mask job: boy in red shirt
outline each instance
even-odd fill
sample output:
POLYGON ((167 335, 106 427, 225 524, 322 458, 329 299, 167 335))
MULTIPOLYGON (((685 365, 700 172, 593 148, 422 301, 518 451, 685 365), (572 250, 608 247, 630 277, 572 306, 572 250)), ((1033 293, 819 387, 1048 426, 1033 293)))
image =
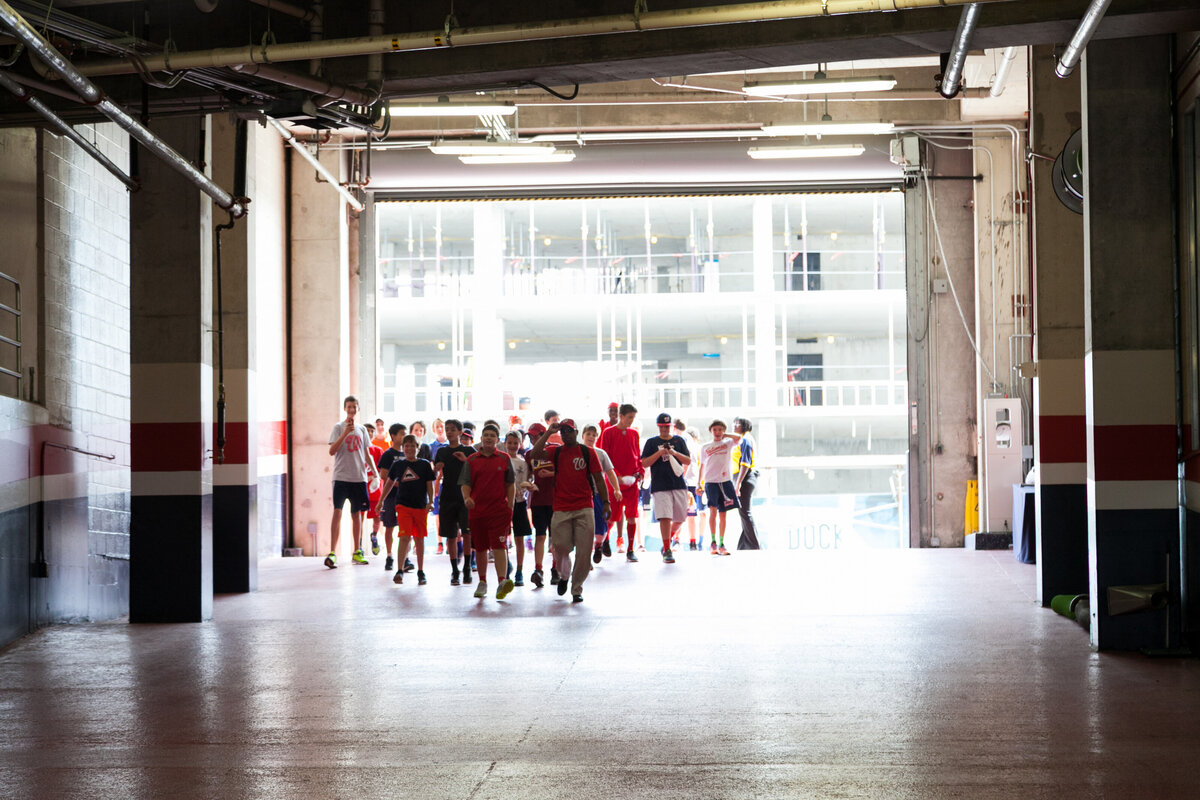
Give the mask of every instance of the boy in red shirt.
POLYGON ((459 484, 467 511, 479 575, 479 583, 474 596, 481 599, 487 595, 487 575, 488 549, 493 553, 498 585, 496 599, 501 600, 513 590, 514 582, 506 577, 507 567, 507 538, 511 524, 515 495, 515 474, 509 455, 497 450, 499 431, 497 427, 489 424, 482 431, 479 450, 468 458, 459 476, 459 484))
MULTIPOLYGON (((608 521, 616 523, 619 548, 622 541, 622 516, 624 520, 624 539, 628 542, 627 560, 635 563, 638 559, 634 552, 634 541, 639 510, 639 498, 638 485, 644 472, 641 462, 641 447, 638 431, 631 427, 638 412, 634 405, 626 403, 618 408, 619 415, 616 424, 603 430, 596 446, 608 453, 618 478, 622 495, 621 504, 614 508, 608 521)), ((611 556, 611 547, 606 529, 602 548, 603 556, 611 556)))
POLYGON ((567 575, 570 574, 573 603, 583 602, 582 585, 591 568, 588 557, 596 535, 593 502, 593 491, 601 496, 603 516, 608 518, 610 507, 599 460, 592 450, 578 445, 576 425, 571 418, 551 424, 539 438, 532 451, 532 458, 545 458, 545 444, 553 434, 561 431, 562 446, 552 449, 550 456, 556 475, 554 509, 551 527, 551 545, 559 576, 557 590, 559 595, 565 595, 568 587, 567 575), (573 549, 577 553, 573 569, 570 556, 573 549))

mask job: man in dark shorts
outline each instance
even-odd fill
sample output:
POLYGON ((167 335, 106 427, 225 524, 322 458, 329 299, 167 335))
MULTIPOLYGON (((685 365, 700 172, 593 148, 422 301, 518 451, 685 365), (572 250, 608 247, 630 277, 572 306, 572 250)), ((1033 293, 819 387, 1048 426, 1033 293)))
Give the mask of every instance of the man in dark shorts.
POLYGON ((460 473, 459 484, 468 513, 479 572, 479 582, 474 597, 482 599, 487 595, 487 571, 489 550, 493 557, 497 579, 496 600, 503 600, 511 591, 515 583, 507 577, 507 539, 511 524, 515 493, 515 473, 510 459, 507 453, 497 449, 499 430, 496 425, 486 424, 481 431, 479 450, 468 459, 460 473))
POLYGON ((462 424, 456 419, 449 419, 444 423, 448 443, 439 449, 435 458, 434 465, 440 489, 438 495, 439 514, 438 518, 439 536, 445 540, 446 550, 452 566, 451 585, 460 585, 460 580, 464 584, 472 584, 470 565, 471 537, 467 511, 458 482, 463 465, 475 450, 461 442, 462 424), (460 532, 463 540, 464 569, 460 572, 457 542, 460 532))
POLYGON ((367 482, 368 474, 378 478, 377 468, 369 455, 370 434, 364 426, 354 423, 358 408, 358 400, 353 396, 347 396, 342 404, 347 417, 333 427, 329 441, 329 454, 334 457, 332 497, 333 501, 333 512, 331 522, 331 550, 324 563, 329 568, 336 568, 336 554, 340 531, 342 510, 346 502, 350 501, 354 551, 352 562, 359 564, 368 564, 361 547, 363 516, 370 506, 367 482))
MULTIPOLYGON (((535 568, 530 581, 540 589, 544 584, 543 571, 543 559, 548 535, 553 514, 555 479, 553 466, 545 453, 538 457, 534 457, 531 452, 526 456, 530 464, 533 487, 530 491, 529 505, 535 535, 534 546, 535 568)), ((541 423, 535 423, 530 426, 528 434, 535 442, 546 430, 546 426, 541 423)), ((557 570, 552 567, 552 580, 557 582, 557 570)))

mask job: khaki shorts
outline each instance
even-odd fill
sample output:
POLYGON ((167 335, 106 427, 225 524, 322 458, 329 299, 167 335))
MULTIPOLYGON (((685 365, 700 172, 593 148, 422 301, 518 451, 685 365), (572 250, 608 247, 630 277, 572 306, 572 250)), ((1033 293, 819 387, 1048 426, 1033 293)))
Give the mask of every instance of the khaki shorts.
POLYGON ((686 521, 689 503, 689 492, 685 489, 671 490, 652 492, 653 512, 655 517, 659 520, 670 520, 674 522, 682 522, 686 521))

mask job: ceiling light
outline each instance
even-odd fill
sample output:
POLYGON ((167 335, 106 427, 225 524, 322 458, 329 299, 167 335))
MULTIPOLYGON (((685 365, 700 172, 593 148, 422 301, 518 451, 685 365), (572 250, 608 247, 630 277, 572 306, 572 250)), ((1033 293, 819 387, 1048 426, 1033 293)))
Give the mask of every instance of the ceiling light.
POLYGON ((545 237, 542 243, 546 246, 550 246, 552 243, 552 239, 549 237, 545 237))
MULTIPOLYGON (((831 241, 837 241, 838 237, 838 233, 835 231, 830 232, 830 237, 831 241)), ((830 339, 832 342, 832 337, 830 339)))
POLYGON ((690 140, 735 139, 755 138, 764 135, 760 129, 741 129, 737 130, 701 130, 631 131, 584 133, 541 134, 530 137, 530 141, 543 142, 577 143, 624 141, 667 140, 690 140))
POLYGON ((769 136, 792 136, 859 135, 874 135, 890 133, 894 130, 894 124, 889 122, 834 122, 829 119, 817 122, 783 125, 763 125, 762 133, 769 136))
POLYGON ((546 155, 554 153, 556 149, 554 145, 549 143, 543 144, 524 142, 462 141, 438 141, 429 145, 429 149, 433 154, 458 156, 467 155, 472 156, 495 155, 546 155))
POLYGON ((510 340, 508 343, 508 348, 511 350, 515 350, 518 343, 514 340, 510 340))
POLYGON ((727 344, 728 342, 728 337, 723 336, 721 337, 720 338, 720 343, 723 344, 727 344))
POLYGON ((459 160, 465 164, 481 165, 512 164, 511 165, 545 163, 563 163, 572 161, 575 157, 574 151, 566 150, 561 150, 542 155, 534 154, 494 155, 459 155, 459 160))
POLYGON ((651 244, 657 244, 658 242, 658 237, 655 235, 651 235, 650 240, 651 244))
POLYGON ((753 159, 782 159, 805 158, 840 157, 850 157, 862 155, 865 150, 864 146, 860 144, 848 144, 844 145, 807 145, 752 147, 747 150, 747 154, 753 159))
POLYGON ((440 350, 445 350, 447 344, 443 341, 439 341, 437 344, 437 349, 440 350))
POLYGON ((812 79, 785 81, 746 83, 743 88, 744 92, 751 95, 764 96, 802 95, 889 91, 897 85, 895 77, 887 76, 832 78, 824 77, 824 73, 817 73, 817 77, 812 79))
POLYGON ((451 103, 447 100, 434 103, 404 104, 394 104, 389 106, 388 111, 392 117, 466 116, 471 117, 485 115, 494 115, 509 116, 516 113, 516 106, 511 103, 451 103))

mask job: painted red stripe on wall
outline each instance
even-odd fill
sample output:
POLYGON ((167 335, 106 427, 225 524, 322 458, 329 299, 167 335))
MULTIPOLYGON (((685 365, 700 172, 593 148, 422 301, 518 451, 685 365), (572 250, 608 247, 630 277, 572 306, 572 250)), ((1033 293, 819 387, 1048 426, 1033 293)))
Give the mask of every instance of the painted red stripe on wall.
POLYGON ((1117 426, 1095 426, 1092 431, 1094 446, 1094 473, 1096 481, 1134 481, 1175 480, 1177 476, 1176 447, 1176 430, 1174 425, 1121 425, 1117 426))
POLYGON ((287 455, 287 420, 278 421, 260 422, 258 432, 259 436, 258 447, 258 453, 260 457, 264 456, 287 455))
POLYGON ((197 471, 203 468, 207 454, 206 450, 211 444, 206 437, 203 422, 187 423, 135 423, 131 427, 132 470, 141 472, 197 471))
MULTIPOLYGON (((286 421, 258 422, 257 429, 259 438, 257 446, 257 457, 283 455, 287 453, 286 421)), ((224 458, 224 464, 248 464, 249 448, 248 435, 249 423, 241 422, 226 422, 226 440, 224 458)), ((211 441, 216 442, 216 426, 214 422, 211 441)))
POLYGON ((1039 447, 1040 461, 1044 463, 1081 463, 1087 461, 1087 432, 1086 415, 1043 415, 1038 420, 1039 447))

